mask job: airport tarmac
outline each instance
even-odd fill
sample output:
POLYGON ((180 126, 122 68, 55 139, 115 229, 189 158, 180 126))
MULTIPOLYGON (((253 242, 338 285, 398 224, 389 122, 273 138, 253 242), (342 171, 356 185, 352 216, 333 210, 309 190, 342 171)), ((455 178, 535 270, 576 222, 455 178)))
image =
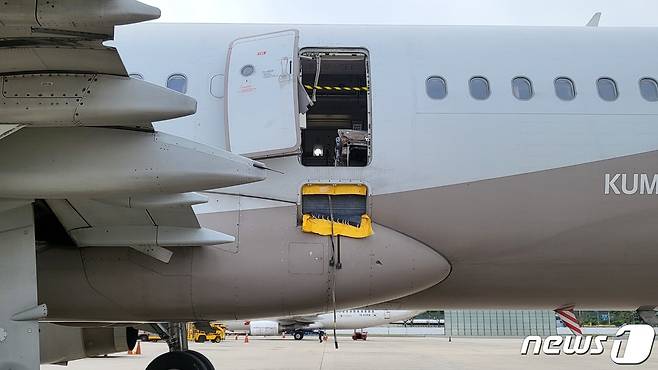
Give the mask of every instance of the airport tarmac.
MULTIPOLYGON (((236 340, 232 337, 221 343, 190 344, 190 348, 202 352, 212 360, 218 370, 227 369, 254 370, 306 370, 310 369, 333 370, 432 370, 447 369, 451 370, 472 369, 538 370, 547 369, 612 369, 621 367, 610 360, 610 345, 602 355, 560 356, 520 356, 521 338, 453 338, 451 343, 444 337, 369 337, 367 341, 353 341, 348 337, 339 337, 340 350, 335 350, 331 340, 322 344, 312 338, 296 341, 291 338, 250 338, 249 343, 244 343, 242 338, 236 340)), ((152 359, 167 349, 164 343, 143 343, 141 355, 128 355, 124 353, 109 356, 105 358, 94 358, 71 362, 66 370, 144 370, 152 359)), ((643 364, 632 368, 658 368, 658 351, 654 350, 653 355, 643 364)), ((41 370, 61 370, 62 366, 42 366, 41 370)))

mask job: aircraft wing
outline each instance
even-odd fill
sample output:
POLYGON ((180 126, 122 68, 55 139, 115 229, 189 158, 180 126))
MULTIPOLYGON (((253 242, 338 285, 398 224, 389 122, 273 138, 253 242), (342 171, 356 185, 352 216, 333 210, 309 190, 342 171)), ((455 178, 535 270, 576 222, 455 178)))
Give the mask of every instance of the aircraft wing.
POLYGON ((286 327, 301 327, 309 325, 317 321, 319 317, 316 315, 307 315, 303 316, 295 316, 277 319, 280 325, 286 327))
POLYGON ((135 0, 12 0, 0 5, 0 92, 0 122, 18 128, 0 133, 0 168, 3 174, 0 184, 0 197, 44 200, 78 247, 105 247, 128 246, 168 263, 172 253, 165 247, 214 245, 234 241, 232 236, 200 227, 191 206, 207 200, 194 192, 262 180, 264 177, 258 163, 223 150, 209 147, 177 137, 154 131, 152 123, 196 113, 196 100, 169 89, 129 77, 117 49, 103 44, 113 38, 115 26, 151 20, 160 17, 160 10, 135 0))
POLYGON ((123 199, 116 198, 95 200, 80 198, 48 200, 47 203, 75 243, 80 247, 110 247, 123 246, 130 247, 166 263, 171 259, 173 253, 165 247, 214 245, 233 242, 235 237, 220 232, 200 227, 192 206, 206 201, 203 196, 192 193, 175 194, 158 197, 147 197, 147 201, 127 197, 123 199))
POLYGON ((151 122, 180 117, 196 113, 196 100, 168 89, 129 77, 117 50, 103 43, 114 38, 114 26, 155 19, 160 16, 160 10, 135 0, 13 0, 0 5, 0 68, 2 91, 0 102, 4 107, 0 113, 0 122, 28 127, 95 126, 121 127, 152 130, 151 122))
POLYGON ((25 0, 13 0, 5 3, 0 12, 0 70, 4 74, 8 73, 45 72, 81 72, 120 76, 127 76, 126 70, 116 49, 102 45, 104 41, 113 38, 115 25, 135 23, 158 18, 160 14, 159 9, 131 0, 67 0, 61 1, 25 0))

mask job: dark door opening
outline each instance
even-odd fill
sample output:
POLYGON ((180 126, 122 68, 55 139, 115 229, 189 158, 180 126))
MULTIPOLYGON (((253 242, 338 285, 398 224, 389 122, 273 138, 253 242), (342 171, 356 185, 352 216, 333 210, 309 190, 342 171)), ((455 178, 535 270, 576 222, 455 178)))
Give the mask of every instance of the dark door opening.
POLYGON ((302 83, 313 104, 305 114, 305 126, 302 121, 301 138, 301 163, 306 166, 348 166, 355 167, 368 165, 371 155, 370 89, 369 79, 368 56, 365 50, 305 49, 300 52, 302 83))

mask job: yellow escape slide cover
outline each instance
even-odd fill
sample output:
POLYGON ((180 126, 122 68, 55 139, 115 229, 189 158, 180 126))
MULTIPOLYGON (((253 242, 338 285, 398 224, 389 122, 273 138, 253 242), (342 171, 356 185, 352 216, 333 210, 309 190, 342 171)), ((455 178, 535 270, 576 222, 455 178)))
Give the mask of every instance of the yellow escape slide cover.
MULTIPOLYGON (((373 234, 371 219, 368 215, 362 215, 360 226, 355 226, 334 221, 333 224, 333 236, 340 235, 355 238, 366 238, 373 234)), ((305 214, 303 215, 302 230, 305 232, 314 233, 325 236, 332 235, 332 220, 313 218, 311 215, 305 214)))
POLYGON ((302 195, 358 195, 367 196, 367 188, 365 185, 357 184, 305 184, 302 189, 302 195))
MULTIPOLYGON (((359 226, 334 220, 332 223, 331 217, 316 218, 309 214, 303 214, 302 229, 305 232, 314 233, 325 236, 332 235, 334 236, 339 235, 355 238, 365 238, 373 234, 371 218, 366 214, 362 214, 359 226)), ((344 195, 357 195, 365 197, 367 194, 367 186, 358 184, 308 184, 303 186, 302 191, 302 195, 326 195, 334 197, 338 197, 344 195)))

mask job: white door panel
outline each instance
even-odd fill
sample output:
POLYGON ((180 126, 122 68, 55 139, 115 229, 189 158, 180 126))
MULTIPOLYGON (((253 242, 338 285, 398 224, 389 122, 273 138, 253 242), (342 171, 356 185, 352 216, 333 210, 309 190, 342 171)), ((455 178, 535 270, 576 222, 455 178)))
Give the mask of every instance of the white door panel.
POLYGON ((229 147, 232 152, 256 158, 297 152, 300 144, 298 104, 298 77, 299 73, 298 52, 298 30, 288 30, 280 32, 237 39, 230 45, 226 76, 226 117, 229 147))

